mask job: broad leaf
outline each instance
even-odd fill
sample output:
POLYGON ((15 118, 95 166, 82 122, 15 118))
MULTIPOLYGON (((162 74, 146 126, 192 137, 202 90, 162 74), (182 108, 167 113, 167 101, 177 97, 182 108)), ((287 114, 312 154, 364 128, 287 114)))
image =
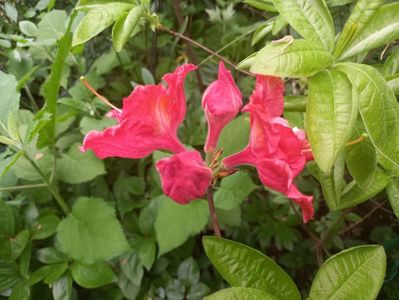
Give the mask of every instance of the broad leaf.
POLYGON ((221 154, 225 157, 237 152, 241 151, 248 143, 249 139, 249 129, 250 125, 248 116, 242 115, 233 120, 227 124, 227 126, 223 128, 222 132, 218 141, 218 148, 223 149, 223 153, 221 154))
POLYGON ((352 11, 352 12, 345 24, 343 29, 338 38, 334 52, 334 57, 339 57, 346 48, 348 44, 352 42, 358 35, 362 30, 362 29, 367 27, 370 19, 384 2, 384 0, 358 0, 352 11))
POLYGON ((399 73, 399 47, 394 47, 390 56, 385 60, 382 70, 383 75, 387 78, 396 74, 399 73))
POLYGON ((77 184, 89 181, 100 175, 104 174, 105 172, 104 162, 96 158, 94 154, 91 151, 83 153, 79 151, 79 147, 76 143, 69 148, 68 153, 63 154, 57 163, 57 168, 56 173, 58 178, 63 181, 70 184, 77 184))
POLYGON ((374 146, 381 156, 380 162, 385 168, 389 169, 393 167, 399 167, 399 107, 394 94, 387 84, 382 75, 374 68, 370 66, 352 63, 342 63, 337 65, 338 69, 346 73, 356 91, 358 100, 359 112, 367 133, 374 146))
POLYGON ((318 272, 312 284, 308 300, 341 299, 353 299, 372 300, 376 298, 384 280, 386 265, 386 255, 383 247, 376 245, 366 245, 351 248, 343 251, 329 258, 322 266, 318 272))
POLYGON ((386 189, 387 193, 392 209, 395 214, 395 215, 399 220, 399 179, 397 178, 393 178, 388 185, 386 189))
POLYGON ((195 200, 186 205, 182 205, 177 203, 165 196, 161 196, 160 199, 161 203, 155 223, 156 236, 159 247, 159 256, 179 246, 185 242, 187 238, 200 232, 207 223, 209 218, 208 205, 205 200, 195 200))
POLYGON ((6 125, 8 117, 11 112, 15 111, 19 108, 20 94, 17 90, 17 81, 13 75, 9 75, 4 73, 0 71, 0 100, 1 98, 0 105, 0 122, 6 125))
POLYGON ((344 73, 334 70, 325 70, 310 78, 308 100, 306 115, 306 127, 313 154, 316 162, 323 172, 329 173, 339 152, 351 136, 355 119, 357 114, 357 98, 352 96, 352 87, 351 83, 344 73))
POLYGON ((333 58, 331 54, 324 50, 317 44, 302 40, 285 41, 279 41, 271 42, 258 52, 251 67, 251 72, 258 74, 270 75, 284 77, 309 77, 315 74, 331 65, 333 61, 333 58))
POLYGON ((367 24, 356 36, 351 42, 349 42, 340 56, 340 59, 345 59, 354 56, 358 54, 365 53, 371 50, 382 46, 398 38, 399 38, 399 3, 392 3, 381 6, 369 20, 367 20, 367 24))
POLYGON ((10 263, 2 262, 0 262, 0 291, 4 291, 12 287, 22 278, 20 274, 18 265, 14 262, 10 263))
POLYGON ((204 298, 204 300, 227 300, 225 299, 234 300, 261 300, 259 299, 266 300, 275 300, 280 299, 270 294, 258 289, 251 288, 237 287, 232 287, 234 288, 229 288, 221 290, 204 298))
POLYGON ((68 17, 66 11, 62 10, 53 10, 47 13, 46 13, 38 24, 38 30, 37 41, 51 40, 53 44, 64 35, 65 31, 65 23, 68 17))
POLYGON ((307 40, 323 46, 325 50, 332 52, 334 45, 334 40, 335 36, 333 20, 327 7, 324 0, 272 0, 279 12, 288 22, 291 26, 307 40))
POLYGON ((387 84, 392 90, 395 94, 399 94, 399 74, 395 74, 397 75, 392 76, 389 78, 387 78, 387 84))
POLYGON ((301 299, 300 294, 295 284, 286 272, 271 259, 260 252, 254 249, 239 243, 218 237, 205 236, 203 239, 203 244, 207 255, 214 266, 227 282, 234 287, 248 287, 261 290, 275 297, 275 299, 293 299, 291 300, 301 299))
POLYGON ((104 262, 100 262, 88 265, 83 264, 76 262, 71 265, 72 276, 75 282, 82 287, 87 288, 96 288, 108 284, 112 283, 116 281, 116 277, 112 270, 110 266, 104 262))
POLYGON ((234 209, 242 203, 257 186, 253 183, 250 177, 247 173, 242 172, 238 172, 222 180, 220 187, 215 194, 215 207, 226 210, 234 209))
POLYGON ((112 34, 112 40, 116 51, 120 52, 130 37, 137 26, 142 16, 144 10, 142 6, 138 5, 132 9, 127 13, 120 16, 115 23, 113 27, 112 34))
POLYGON ((109 26, 121 15, 126 11, 132 8, 135 5, 130 3, 116 2, 108 3, 91 8, 78 25, 74 33, 73 38, 72 45, 75 46, 84 43, 100 33, 102 31, 109 26))
POLYGON ((126 239, 123 233, 122 228, 115 215, 115 210, 100 198, 95 198, 79 197, 76 201, 72 209, 72 214, 62 221, 57 228, 57 238, 64 253, 77 260, 87 263, 91 263, 96 261, 109 259, 119 255, 129 249, 126 239))

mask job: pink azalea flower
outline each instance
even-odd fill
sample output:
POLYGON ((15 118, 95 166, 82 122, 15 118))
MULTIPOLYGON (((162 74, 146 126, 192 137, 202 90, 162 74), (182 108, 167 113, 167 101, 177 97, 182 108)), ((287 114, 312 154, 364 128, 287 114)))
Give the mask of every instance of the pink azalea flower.
POLYGON ((224 166, 229 169, 233 168, 238 165, 247 164, 252 165, 256 167, 261 181, 268 187, 284 194, 298 204, 302 209, 304 222, 308 222, 313 216, 314 212, 312 202, 314 197, 304 195, 297 189, 293 182, 295 177, 302 171, 305 165, 306 161, 312 158, 304 132, 297 129, 290 128, 287 121, 279 117, 283 110, 283 81, 278 78, 262 76, 257 76, 257 80, 254 92, 250 98, 250 103, 242 110, 249 112, 251 116, 251 126, 250 141, 247 147, 242 151, 225 158, 223 161, 224 166))
POLYGON ((167 83, 167 87, 161 84, 155 85, 137 86, 128 97, 123 100, 123 107, 122 111, 114 110, 107 115, 114 118, 118 121, 118 125, 106 129, 102 131, 92 131, 87 134, 83 142, 82 151, 89 149, 93 150, 97 157, 102 158, 111 157, 134 158, 141 158, 146 156, 158 149, 167 150, 177 154, 185 150, 185 148, 178 138, 177 133, 178 126, 182 123, 186 112, 186 105, 184 93, 184 80, 187 73, 198 68, 191 64, 179 66, 174 73, 166 74, 162 79, 167 83))
POLYGON ((207 152, 214 151, 217 146, 219 136, 223 128, 232 120, 236 117, 242 105, 241 93, 235 83, 230 71, 227 70, 222 62, 219 62, 219 68, 218 79, 210 84, 203 94, 202 100, 202 104, 208 123, 208 133, 204 149, 207 152))
POLYGON ((198 151, 183 151, 178 154, 160 160, 156 163, 156 167, 161 177, 162 187, 165 194, 175 201, 181 204, 187 204, 192 200, 203 197, 212 181, 212 170, 208 167, 207 167, 198 151))

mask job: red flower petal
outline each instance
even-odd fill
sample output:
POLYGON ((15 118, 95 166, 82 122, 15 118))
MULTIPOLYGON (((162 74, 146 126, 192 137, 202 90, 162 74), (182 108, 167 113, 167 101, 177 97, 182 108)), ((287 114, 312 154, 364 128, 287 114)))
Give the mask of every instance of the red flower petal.
POLYGON ((193 200, 204 196, 212 180, 212 170, 206 166, 199 152, 195 151, 184 151, 170 157, 162 159, 157 162, 156 167, 161 177, 162 187, 165 194, 178 203, 182 204, 186 204, 193 200))

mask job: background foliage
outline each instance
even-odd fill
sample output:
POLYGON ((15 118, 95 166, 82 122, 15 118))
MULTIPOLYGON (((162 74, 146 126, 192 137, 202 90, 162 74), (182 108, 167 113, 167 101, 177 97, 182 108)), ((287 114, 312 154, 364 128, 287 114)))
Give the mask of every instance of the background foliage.
MULTIPOLYGON (((224 236, 257 249, 277 262, 289 275, 275 271, 288 283, 292 279, 298 287, 295 296, 318 300, 320 287, 311 282, 332 264, 323 264, 331 255, 353 246, 368 244, 382 244, 387 254, 387 271, 379 298, 398 299, 399 225, 398 137, 393 114, 398 109, 394 92, 398 93, 399 53, 395 40, 399 37, 398 2, 390 1, 372 17, 351 15, 356 4, 349 0, 330 0, 317 12, 322 24, 315 30, 305 24, 313 18, 286 12, 296 1, 185 1, 173 0, 136 3, 132 1, 25 1, 0 3, 0 120, 2 124, 0 142, 0 297, 15 299, 179 299, 198 299, 229 286, 211 265, 202 246, 202 234, 212 234, 206 200, 199 200, 182 207, 163 195, 154 163, 168 154, 160 152, 140 160, 113 159, 97 160, 91 152, 81 153, 78 149, 86 132, 112 125, 113 120, 103 117, 108 108, 87 90, 79 79, 83 74, 93 87, 120 108, 122 99, 138 84, 158 83, 163 74, 188 61, 200 65, 199 71, 186 80, 187 116, 179 134, 185 144, 201 150, 206 134, 205 120, 199 104, 204 87, 216 78, 218 57, 164 30, 152 30, 159 23, 211 49, 236 65, 243 60, 242 67, 251 66, 251 70, 289 77, 286 81, 285 116, 292 126, 304 128, 305 108, 307 129, 317 165, 312 162, 296 181, 300 189, 315 198, 316 215, 314 220, 305 226, 296 210, 285 197, 263 187, 252 169, 243 169, 216 185, 215 203, 224 236), (283 67, 271 58, 290 54, 292 64, 283 67), (322 132, 323 127, 330 129, 336 115, 345 112, 335 131, 322 132), (344 146, 348 140, 354 140, 366 132, 368 137, 360 143, 344 146), (352 28, 351 23, 371 25, 368 32, 352 28), (343 96, 338 106, 331 92, 338 89, 343 96), (290 34, 296 40, 272 43, 290 34), (301 57, 303 49, 314 52, 311 56, 301 57), (358 107, 352 108, 354 95, 358 95, 358 107), (147 7, 158 15, 143 15, 147 7), (359 109, 362 119, 353 117, 353 111, 359 109), (312 127, 321 117, 326 123, 312 127), (342 31, 341 37, 334 44, 335 34, 342 31), (334 59, 341 62, 328 69, 334 59), (343 25, 351 14, 348 29, 343 25), (392 31, 380 33, 386 26, 392 31), (296 61, 304 62, 303 66, 294 65, 296 61), (348 129, 351 123, 353 135, 348 129)), ((248 142, 249 116, 241 115, 224 129, 219 145, 227 156, 243 148, 248 142)), ((230 65, 238 85, 247 99, 254 85, 254 79, 230 65)), ((364 246, 362 254, 384 261, 380 248, 364 246)), ((228 280, 212 258, 211 237, 205 247, 212 262, 229 284, 234 285, 234 279, 228 280)), ((357 1, 368 4, 373 13, 383 5, 383 1, 357 1)))

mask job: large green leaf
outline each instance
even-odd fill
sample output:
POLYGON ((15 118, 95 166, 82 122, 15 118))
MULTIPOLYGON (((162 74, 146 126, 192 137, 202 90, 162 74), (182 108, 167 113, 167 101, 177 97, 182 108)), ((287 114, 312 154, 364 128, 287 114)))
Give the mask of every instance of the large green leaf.
POLYGON ((165 196, 161 196, 160 199, 161 203, 159 208, 157 217, 155 223, 156 236, 159 247, 159 256, 179 246, 185 242, 187 238, 200 232, 207 223, 209 218, 208 205, 205 200, 199 200, 193 201, 186 205, 182 205, 177 203, 165 196))
POLYGON ((0 122, 6 125, 8 117, 11 112, 16 111, 19 107, 20 94, 17 90, 17 81, 13 75, 6 74, 0 71, 0 100, 1 98, 0 105, 0 122))
POLYGON ((288 22, 291 26, 307 40, 323 46, 326 51, 333 52, 335 34, 333 21, 329 11, 324 1, 325 0, 272 0, 279 12, 288 22))
POLYGON ((325 70, 310 78, 309 83, 309 88, 308 101, 306 115, 306 127, 313 154, 316 162, 323 172, 329 173, 339 152, 351 136, 357 113, 357 98, 352 96, 352 86, 349 80, 344 73, 336 70, 325 70))
POLYGON ((72 276, 75 282, 81 286, 85 288, 96 288, 108 284, 112 283, 116 281, 116 277, 112 270, 112 268, 104 262, 99 262, 92 264, 88 265, 74 262, 71 267, 72 276))
POLYGON ((123 47, 126 43, 130 37, 137 26, 139 21, 142 16, 144 10, 142 6, 138 5, 130 10, 129 12, 120 16, 115 23, 113 27, 112 34, 112 38, 114 46, 116 51, 121 51, 123 47))
MULTIPOLYGON (((367 24, 356 36, 354 39, 347 43, 345 49, 340 56, 340 59, 345 59, 361 53, 365 53, 371 50, 382 46, 398 38, 399 38, 399 3, 390 3, 382 6, 375 12, 371 18, 366 20, 367 24)), ((376 1, 372 1, 375 6, 380 3, 374 3, 376 1)), ((373 14, 373 8, 370 13, 373 14)))
POLYGON ((115 210, 100 198, 95 198, 79 197, 76 201, 72 209, 72 214, 62 221, 57 228, 57 237, 62 250, 71 257, 75 259, 89 264, 99 260, 109 259, 119 255, 129 249, 126 239, 123 233, 122 228, 115 215, 115 210))
POLYGON ((237 287, 232 287, 234 288, 229 288, 221 290, 204 298, 204 300, 246 300, 277 300, 278 298, 270 294, 258 289, 251 288, 237 287))
POLYGON ((333 61, 332 55, 323 49, 317 44, 302 40, 292 40, 294 41, 270 43, 258 52, 251 67, 251 72, 258 74, 270 75, 284 77, 309 77, 315 74, 331 65, 333 61))
POLYGON ((222 180, 221 185, 217 192, 215 194, 215 206, 218 208, 228 210, 235 208, 240 205, 257 186, 253 183, 250 177, 247 173, 242 172, 238 172, 222 180))
POLYGON ((366 245, 351 248, 343 251, 329 258, 322 266, 318 272, 312 284, 310 294, 308 299, 311 300, 353 299, 370 300, 376 299, 383 282, 386 266, 386 255, 383 247, 378 245, 366 245))
POLYGON ((375 13, 380 6, 384 3, 384 0, 358 0, 352 11, 352 12, 345 24, 343 29, 338 38, 334 52, 334 57, 339 57, 343 50, 345 50, 346 46, 356 38, 359 33, 363 28, 367 27, 368 22, 375 13))
POLYGON ((92 38, 109 26, 120 16, 125 12, 130 9, 135 5, 131 3, 117 2, 112 2, 110 3, 106 3, 101 5, 97 5, 89 10, 82 20, 78 25, 74 33, 73 38, 72 45, 75 46, 84 43, 92 38))
POLYGON ((381 156, 380 163, 386 168, 399 167, 399 107, 394 94, 387 84, 383 77, 375 68, 366 65, 351 63, 342 63, 337 65, 338 69, 346 73, 356 91, 358 99, 359 112, 370 140, 381 156))
POLYGON ((393 178, 389 183, 386 190, 392 209, 398 219, 399 219, 399 178, 393 178))
POLYGON ((91 180, 100 175, 105 174, 104 162, 101 160, 96 158, 94 154, 90 151, 84 153, 80 152, 77 144, 73 144, 67 153, 63 154, 57 163, 56 167, 57 167, 56 173, 58 178, 63 181, 70 184, 76 184, 86 182, 91 180))
POLYGON ((254 249, 239 243, 218 237, 205 236, 203 239, 203 244, 207 255, 214 266, 227 282, 234 287, 248 287, 258 289, 268 293, 275 297, 275 299, 288 299, 292 300, 301 299, 300 294, 295 284, 286 272, 271 259, 260 252, 254 249))

